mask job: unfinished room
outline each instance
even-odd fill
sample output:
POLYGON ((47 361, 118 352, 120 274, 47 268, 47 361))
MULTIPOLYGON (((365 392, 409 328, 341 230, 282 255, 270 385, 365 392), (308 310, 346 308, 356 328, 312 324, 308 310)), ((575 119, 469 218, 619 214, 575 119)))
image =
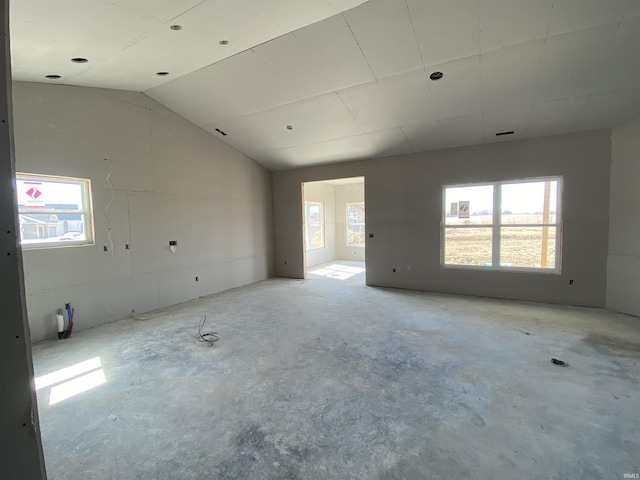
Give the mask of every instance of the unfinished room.
POLYGON ((366 480, 479 479, 640 479, 640 0, 3 0, 0 121, 0 256, 5 328, 1 337, 0 478, 9 480, 356 479, 366 480))

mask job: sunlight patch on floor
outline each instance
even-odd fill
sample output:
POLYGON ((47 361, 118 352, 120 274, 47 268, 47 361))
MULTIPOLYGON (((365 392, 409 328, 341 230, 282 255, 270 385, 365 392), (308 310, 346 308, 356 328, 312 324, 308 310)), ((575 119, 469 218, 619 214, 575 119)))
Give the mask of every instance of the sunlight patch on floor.
POLYGON ((310 272, 310 274, 332 278, 340 280, 345 280, 363 272, 365 272, 365 268, 356 267, 338 264, 334 264, 310 272))
POLYGON ((103 370, 100 357, 93 358, 39 377, 34 379, 34 384, 37 391, 47 387, 51 387, 49 394, 49 405, 52 405, 106 383, 106 377, 103 370))

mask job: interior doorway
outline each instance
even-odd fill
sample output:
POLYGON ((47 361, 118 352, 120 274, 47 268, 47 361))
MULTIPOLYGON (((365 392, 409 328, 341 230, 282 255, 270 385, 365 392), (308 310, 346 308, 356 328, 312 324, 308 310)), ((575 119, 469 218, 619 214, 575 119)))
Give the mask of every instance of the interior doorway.
POLYGON ((302 198, 305 278, 325 278, 329 280, 349 281, 349 283, 366 283, 366 263, 365 182, 365 177, 344 178, 302 183, 302 198))

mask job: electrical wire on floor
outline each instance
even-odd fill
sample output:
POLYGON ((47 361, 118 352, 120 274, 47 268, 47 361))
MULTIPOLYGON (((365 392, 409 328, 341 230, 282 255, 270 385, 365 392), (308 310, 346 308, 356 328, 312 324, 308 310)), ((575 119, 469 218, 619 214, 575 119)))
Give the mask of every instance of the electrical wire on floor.
POLYGON ((207 317, 204 314, 198 329, 197 338, 199 342, 205 342, 212 346, 216 342, 220 339, 218 332, 211 332, 203 333, 202 331, 206 322, 207 317))

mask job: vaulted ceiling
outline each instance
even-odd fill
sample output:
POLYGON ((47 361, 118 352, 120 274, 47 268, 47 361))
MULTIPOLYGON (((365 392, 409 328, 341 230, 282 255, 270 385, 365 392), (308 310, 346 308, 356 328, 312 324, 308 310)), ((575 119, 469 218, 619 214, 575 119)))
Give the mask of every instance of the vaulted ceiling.
POLYGON ((143 92, 272 170, 611 127, 640 116, 640 0, 117 0, 12 0, 11 5, 11 31, 13 75, 18 80, 124 89, 143 92), (432 72, 443 72, 442 79, 429 79, 432 72), (88 59, 87 63, 70 62, 76 56, 88 59), (45 75, 59 75, 60 79, 46 79, 45 75), (505 130, 514 134, 495 137, 505 130))

